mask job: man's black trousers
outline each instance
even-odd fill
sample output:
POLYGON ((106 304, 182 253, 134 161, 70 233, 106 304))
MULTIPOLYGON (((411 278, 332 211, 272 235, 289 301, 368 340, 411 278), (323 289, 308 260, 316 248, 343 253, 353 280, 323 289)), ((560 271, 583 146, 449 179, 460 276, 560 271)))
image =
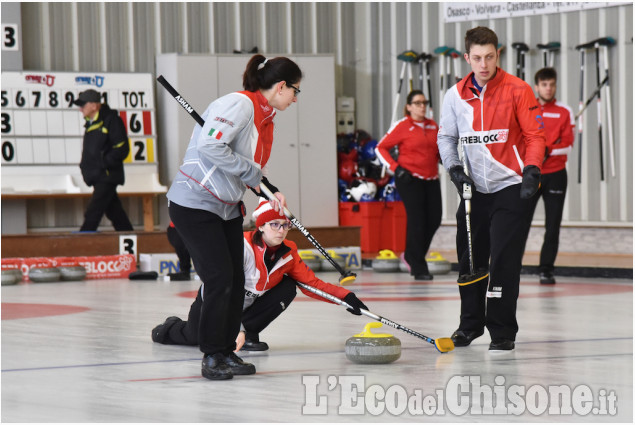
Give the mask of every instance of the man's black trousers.
MULTIPOLYGON (((471 203, 471 217, 472 240, 475 270, 489 270, 489 277, 473 283, 459 284, 461 300, 461 318, 459 329, 465 331, 481 331, 486 325, 493 339, 505 339, 514 340, 518 329, 516 311, 523 254, 530 226, 531 201, 520 199, 520 183, 491 194, 485 194, 474 191, 471 203), (488 280, 490 287, 497 286, 502 287, 502 296, 498 298, 486 298, 488 289, 488 280)), ((456 215, 457 221, 457 254, 459 261, 459 275, 470 274, 468 243, 464 200, 460 202, 456 215)))
POLYGON ((104 214, 110 220, 117 231, 129 231, 133 230, 132 225, 117 194, 116 188, 117 184, 107 183, 95 183, 94 190, 85 212, 85 219, 79 231, 96 231, 104 214))
POLYGON ((559 246, 559 236, 568 182, 567 171, 564 169, 554 173, 544 174, 541 177, 541 186, 536 196, 533 197, 532 218, 538 201, 542 195, 545 209, 545 231, 543 244, 541 250, 539 268, 540 272, 552 273, 554 269, 559 246))

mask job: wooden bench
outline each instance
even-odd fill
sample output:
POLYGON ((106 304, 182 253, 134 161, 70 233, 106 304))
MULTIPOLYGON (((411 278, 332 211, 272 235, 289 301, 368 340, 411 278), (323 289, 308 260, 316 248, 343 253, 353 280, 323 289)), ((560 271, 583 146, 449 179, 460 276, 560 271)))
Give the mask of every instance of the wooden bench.
MULTIPOLYGON (((3 200, 20 199, 67 198, 88 197, 92 195, 93 189, 85 184, 77 166, 58 166, 29 166, 29 174, 24 176, 24 171, 17 167, 2 167, 1 194, 3 200)), ((118 194, 122 197, 142 197, 144 230, 149 231, 154 230, 153 197, 167 192, 167 187, 162 185, 159 180, 155 164, 142 165, 136 164, 132 166, 125 165, 126 183, 118 188, 118 194)))

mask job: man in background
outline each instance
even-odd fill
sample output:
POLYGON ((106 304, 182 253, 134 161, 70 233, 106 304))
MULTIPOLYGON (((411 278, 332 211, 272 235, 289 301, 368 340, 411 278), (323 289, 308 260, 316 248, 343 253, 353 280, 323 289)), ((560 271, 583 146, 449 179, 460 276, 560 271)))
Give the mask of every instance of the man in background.
POLYGON ((88 186, 92 186, 94 190, 85 212, 85 219, 79 231, 96 231, 104 213, 117 231, 133 231, 132 225, 117 194, 116 185, 123 185, 125 180, 123 162, 128 155, 130 150, 126 129, 124 123, 115 110, 111 109, 106 103, 102 104, 100 95, 97 91, 90 89, 80 93, 78 97, 73 103, 78 106, 85 120, 85 130, 80 167, 84 181, 88 186))
POLYGON ((553 68, 542 68, 535 75, 535 90, 542 113, 546 142, 545 160, 542 166, 541 185, 536 196, 532 198, 532 218, 539 198, 543 198, 545 209, 545 235, 540 255, 539 270, 541 284, 555 284, 554 267, 559 245, 559 235, 566 193, 568 181, 566 168, 567 158, 572 149, 575 123, 571 109, 566 105, 557 101, 555 97, 557 85, 557 71, 553 68))

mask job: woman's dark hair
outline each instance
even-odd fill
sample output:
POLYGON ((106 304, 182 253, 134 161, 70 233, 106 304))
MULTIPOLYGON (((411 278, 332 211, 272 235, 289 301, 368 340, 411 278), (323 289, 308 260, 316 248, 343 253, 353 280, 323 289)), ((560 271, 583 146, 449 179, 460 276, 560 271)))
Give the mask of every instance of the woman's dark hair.
POLYGON ((262 237, 262 232, 257 228, 256 227, 256 231, 253 232, 252 239, 252 243, 256 244, 258 246, 264 246, 264 243, 262 237))
MULTIPOLYGON (((423 95, 425 98, 423 91, 419 90, 412 90, 408 95, 406 100, 406 104, 411 104, 415 96, 419 95, 423 95)), ((404 115, 410 115, 410 114, 406 106, 404 106, 404 115)))
POLYGON ((246 67, 243 77, 243 86, 245 90, 254 92, 260 89, 268 89, 278 82, 284 81, 289 85, 296 85, 302 78, 302 72, 296 63, 285 57, 278 57, 267 60, 263 55, 257 54, 251 58, 246 67))

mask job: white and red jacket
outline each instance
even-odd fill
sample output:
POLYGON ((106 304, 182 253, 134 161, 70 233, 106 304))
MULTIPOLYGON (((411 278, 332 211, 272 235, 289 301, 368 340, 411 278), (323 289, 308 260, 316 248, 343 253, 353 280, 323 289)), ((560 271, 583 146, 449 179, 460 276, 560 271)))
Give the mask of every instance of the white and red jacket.
POLYGON ((571 152, 574 141, 574 131, 575 123, 574 116, 571 110, 568 106, 553 99, 551 102, 541 105, 542 115, 545 127, 545 132, 547 155, 542 167, 542 173, 547 174, 559 171, 566 167, 567 159, 568 154, 571 152))
POLYGON ((267 100, 260 92, 241 91, 225 95, 212 102, 201 116, 205 122, 203 126, 195 125, 182 163, 167 194, 169 200, 185 207, 210 211, 225 220, 236 218, 241 214, 238 204, 242 199, 247 187, 255 187, 259 185, 272 149, 274 126, 273 119, 276 113, 267 100))
POLYGON ((438 125, 432 120, 426 119, 422 122, 414 121, 411 116, 405 116, 404 118, 394 123, 378 144, 375 150, 377 156, 381 162, 393 172, 400 166, 408 171, 414 176, 422 179, 431 180, 438 179, 438 163, 440 158, 437 143, 438 125), (390 151, 394 146, 398 146, 399 153, 397 162, 390 156, 390 151))
MULTIPOLYGON (((289 240, 285 240, 276 251, 277 260, 269 272, 265 264, 266 244, 260 245, 253 243, 253 235, 255 231, 244 232, 244 261, 245 283, 245 297, 243 311, 247 308, 260 296, 280 283, 285 275, 299 282, 316 288, 342 299, 351 292, 346 289, 323 281, 316 277, 313 271, 301 260, 295 243, 289 240)), ((323 301, 330 302, 310 292, 300 288, 307 296, 323 301)))
POLYGON ((473 72, 447 91, 444 97, 437 142, 444 167, 448 170, 453 167, 462 164, 458 154, 457 146, 459 141, 463 146, 470 176, 474 181, 477 191, 484 193, 494 193, 512 185, 522 183, 522 169, 529 164, 541 168, 545 153, 545 138, 540 108, 531 88, 526 82, 498 68, 495 77, 487 82, 480 94, 472 81, 473 72))

